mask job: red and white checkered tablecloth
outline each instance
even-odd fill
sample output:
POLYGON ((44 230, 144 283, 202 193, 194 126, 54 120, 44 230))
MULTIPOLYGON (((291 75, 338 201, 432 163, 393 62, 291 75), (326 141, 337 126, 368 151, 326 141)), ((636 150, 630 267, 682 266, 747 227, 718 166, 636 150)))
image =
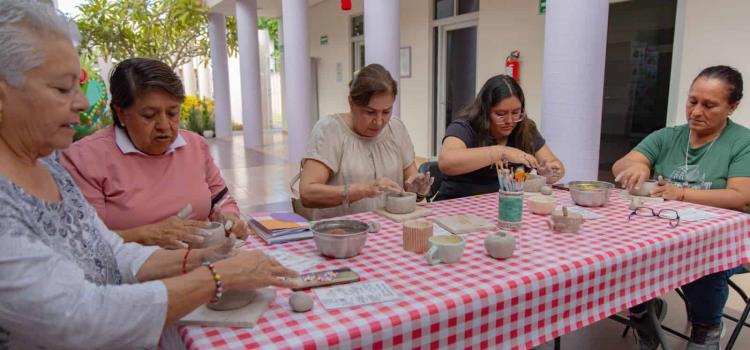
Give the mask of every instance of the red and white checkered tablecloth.
MULTIPOLYGON (((306 257, 322 259, 324 263, 318 268, 351 267, 365 280, 385 280, 403 296, 399 301, 327 311, 319 304, 309 313, 293 313, 288 305, 289 290, 282 290, 255 327, 250 329, 199 327, 180 327, 180 333, 188 349, 227 348, 298 349, 419 348, 432 349, 455 348, 497 348, 520 349, 533 347, 588 325, 710 273, 728 269, 750 261, 750 214, 679 202, 665 202, 661 206, 676 208, 694 207, 720 215, 714 219, 681 223, 672 229, 665 220, 654 217, 637 217, 628 223, 628 203, 615 192, 606 207, 587 209, 605 217, 586 221, 578 234, 561 234, 548 231, 544 217, 532 214, 524 207, 523 226, 513 258, 498 261, 485 254, 483 240, 488 231, 465 234, 466 248, 462 259, 458 264, 429 266, 422 255, 404 251, 401 247, 401 225, 372 213, 352 215, 357 219, 381 222, 380 233, 370 235, 362 253, 355 258, 338 260, 320 258, 312 240, 269 247, 252 238, 250 246, 267 250, 284 249, 306 257)), ((435 216, 471 213, 490 220, 497 219, 497 193, 429 204, 435 216)), ((559 204, 572 205, 568 192, 555 191, 559 204)))

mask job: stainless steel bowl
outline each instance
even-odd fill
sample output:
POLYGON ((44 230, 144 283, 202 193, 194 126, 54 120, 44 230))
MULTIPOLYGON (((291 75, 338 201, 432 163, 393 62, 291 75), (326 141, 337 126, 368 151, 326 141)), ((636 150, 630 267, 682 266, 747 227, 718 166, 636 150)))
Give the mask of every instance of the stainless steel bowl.
POLYGON ((367 234, 370 227, 367 223, 357 220, 327 220, 314 223, 311 228, 316 246, 322 255, 334 258, 348 258, 353 257, 359 254, 363 248, 367 238, 367 234))
POLYGON ((568 183, 569 190, 573 201, 578 205, 582 206, 593 207, 603 206, 606 205, 609 199, 609 195, 610 189, 614 188, 613 184, 607 182, 597 181, 573 181, 568 183))

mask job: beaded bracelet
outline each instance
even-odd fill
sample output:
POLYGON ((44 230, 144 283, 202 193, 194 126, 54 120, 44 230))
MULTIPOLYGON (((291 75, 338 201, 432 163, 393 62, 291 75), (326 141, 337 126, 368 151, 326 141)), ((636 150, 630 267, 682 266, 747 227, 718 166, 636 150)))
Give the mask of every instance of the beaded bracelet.
POLYGON ((183 274, 186 274, 187 272, 187 267, 188 257, 189 255, 192 250, 192 248, 188 248, 184 256, 182 263, 182 270, 183 274))
POLYGON ((222 285, 221 276, 216 272, 213 264, 207 262, 202 265, 207 267, 212 275, 212 277, 216 287, 216 291, 215 291, 214 296, 210 301, 211 304, 216 304, 221 299, 223 290, 222 285))

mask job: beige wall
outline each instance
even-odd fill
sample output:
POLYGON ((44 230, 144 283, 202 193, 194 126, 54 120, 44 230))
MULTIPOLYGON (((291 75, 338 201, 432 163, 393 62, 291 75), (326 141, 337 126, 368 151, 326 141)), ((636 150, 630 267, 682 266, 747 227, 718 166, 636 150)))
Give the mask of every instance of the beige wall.
MULTIPOLYGON (((318 65, 318 83, 319 111, 321 116, 348 111, 348 83, 351 79, 352 66, 351 57, 351 17, 363 14, 363 0, 352 1, 352 10, 346 13, 340 9, 340 0, 326 0, 309 8, 309 31, 311 56, 319 58, 318 65), (342 64, 343 72, 341 81, 336 80, 336 63, 342 64), (328 45, 321 45, 319 38, 324 35, 328 35, 328 45)), ((412 74, 410 78, 402 78, 400 82, 401 117, 408 129, 415 147, 416 155, 425 156, 429 154, 430 88, 429 76, 430 68, 429 62, 430 56, 430 0, 408 0, 401 2, 401 47, 410 46, 412 57, 412 74)))
POLYGON ((504 73, 505 59, 512 50, 519 50, 521 54, 520 67, 520 83, 524 91, 526 99, 526 108, 528 115, 538 123, 541 119, 542 66, 544 42, 544 16, 538 14, 538 1, 518 0, 482 0, 480 6, 478 31, 477 76, 477 92, 488 78, 494 75, 504 73))
MULTIPOLYGON (((733 120, 750 128, 750 103, 746 96, 750 94, 747 87, 750 80, 750 45, 747 37, 750 32, 750 22, 747 17, 750 12, 750 0, 678 0, 678 26, 680 26, 679 18, 682 14, 684 21, 682 31, 682 48, 675 47, 675 52, 680 55, 672 62, 678 66, 672 71, 678 73, 676 82, 672 77, 673 85, 677 87, 676 96, 671 96, 668 120, 668 125, 685 124, 685 106, 690 85, 694 77, 704 68, 711 65, 724 64, 737 68, 743 75, 745 86, 743 101, 733 115, 733 120)), ((676 47, 681 28, 677 27, 675 42, 676 47)))

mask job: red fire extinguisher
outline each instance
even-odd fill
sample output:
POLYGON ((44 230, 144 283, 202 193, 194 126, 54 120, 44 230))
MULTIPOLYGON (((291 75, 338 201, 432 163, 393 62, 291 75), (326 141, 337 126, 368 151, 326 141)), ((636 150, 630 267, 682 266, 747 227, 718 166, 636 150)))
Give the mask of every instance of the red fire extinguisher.
POLYGON ((515 81, 520 81, 520 63, 519 59, 520 57, 520 53, 518 50, 514 50, 507 56, 505 64, 505 71, 506 75, 513 77, 515 81))
POLYGON ((343 11, 347 11, 351 10, 352 3, 351 0, 341 0, 341 8, 343 11))

